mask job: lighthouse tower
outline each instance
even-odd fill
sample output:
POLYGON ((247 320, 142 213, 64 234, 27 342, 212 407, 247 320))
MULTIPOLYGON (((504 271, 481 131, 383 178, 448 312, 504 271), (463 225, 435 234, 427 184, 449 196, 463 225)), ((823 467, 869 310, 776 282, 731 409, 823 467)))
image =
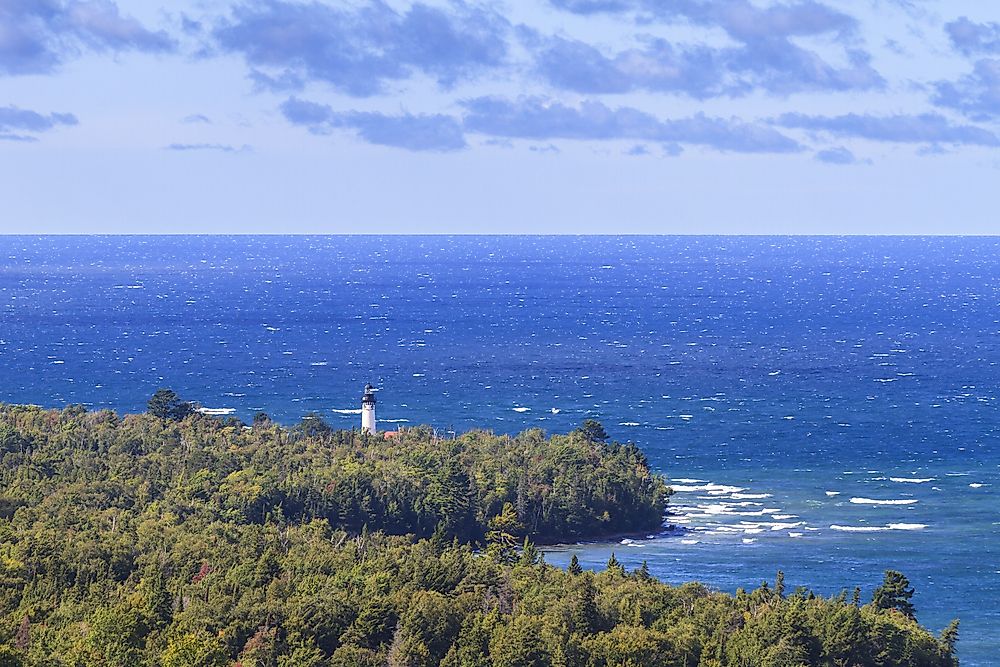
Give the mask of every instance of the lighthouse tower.
POLYGON ((367 384, 362 398, 362 420, 361 429, 363 433, 366 432, 374 435, 376 431, 376 419, 375 415, 376 399, 374 392, 375 390, 371 384, 367 384))

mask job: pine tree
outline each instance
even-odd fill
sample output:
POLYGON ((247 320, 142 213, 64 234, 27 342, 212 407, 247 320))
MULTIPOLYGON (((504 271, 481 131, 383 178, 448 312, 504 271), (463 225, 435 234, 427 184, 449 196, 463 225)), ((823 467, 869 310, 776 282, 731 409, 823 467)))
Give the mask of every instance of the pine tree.
POLYGON ((162 419, 177 421, 182 420, 193 412, 193 407, 191 403, 180 399, 178 395, 172 390, 166 388, 162 388, 157 390, 149 400, 147 404, 147 411, 151 414, 162 419))
POLYGON ((599 622, 599 615, 596 602, 596 590, 592 573, 588 573, 579 578, 573 603, 571 615, 574 632, 582 634, 590 634, 598 630, 599 622))
POLYGON ((536 565, 539 561, 539 551, 530 541, 528 537, 525 537, 519 562, 521 565, 528 566, 536 565))
POLYGON ((941 633, 940 640, 947 648, 949 652, 954 653, 959 636, 959 620, 956 619, 951 621, 945 629, 941 633))
POLYGON ((591 442, 605 442, 609 437, 603 426, 599 421, 591 419, 586 419, 577 432, 587 440, 591 442))
POLYGON ((614 552, 613 551, 607 563, 606 570, 613 573, 624 574, 625 571, 624 568, 619 561, 618 561, 614 552))
POLYGON ((568 572, 572 575, 578 575, 582 574, 583 570, 579 562, 577 555, 573 554, 570 561, 568 568, 568 572))
POLYGON ((886 570, 883 582, 875 591, 873 595, 872 604, 875 608, 884 610, 895 609, 901 612, 909 618, 915 618, 915 610, 913 605, 910 601, 914 594, 914 589, 910 587, 910 582, 902 573, 892 570, 886 570))

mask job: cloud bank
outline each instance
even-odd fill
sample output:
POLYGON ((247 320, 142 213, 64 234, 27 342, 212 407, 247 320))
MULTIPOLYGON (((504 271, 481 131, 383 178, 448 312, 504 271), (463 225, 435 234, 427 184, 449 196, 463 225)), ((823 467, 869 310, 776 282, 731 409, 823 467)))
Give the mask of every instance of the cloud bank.
MULTIPOLYGON (((691 146, 727 153, 804 154, 829 164, 865 164, 855 140, 914 145, 916 154, 928 154, 949 147, 997 148, 1000 117, 1000 22, 977 22, 961 15, 943 25, 896 2, 887 7, 949 41, 950 57, 966 64, 965 73, 950 80, 904 82, 924 95, 924 102, 907 113, 874 113, 862 105, 890 95, 903 81, 887 79, 879 53, 893 48, 869 44, 871 15, 832 0, 534 0, 545 12, 514 14, 509 6, 489 0, 235 0, 202 4, 197 18, 163 7, 162 17, 171 32, 147 25, 123 12, 114 0, 0 0, 0 76, 57 75, 68 61, 84 54, 161 53, 199 63, 212 58, 235 58, 250 81, 261 111, 280 105, 282 119, 315 135, 352 134, 365 143, 411 151, 449 153, 483 145, 556 147, 559 141, 624 142, 613 153, 678 155, 691 146), (840 115, 802 114, 801 101, 836 100, 840 115), (399 111, 401 98, 420 109, 399 111), (366 98, 365 111, 357 104, 346 98, 366 98), (601 22, 599 31, 586 28, 588 21, 601 22)), ((0 110, 0 137, 12 141, 35 141, 40 133, 77 122, 71 114, 39 114, 12 106, 0 110)), ((169 143, 166 150, 239 152, 247 148, 218 143, 169 143)), ((208 125, 226 113, 215 109, 211 115, 191 114, 179 122, 208 125)))
POLYGON ((108 0, 3 0, 0 4, 0 75, 18 75, 50 73, 60 66, 64 61, 84 51, 112 51, 171 52, 177 43, 165 31, 150 31, 133 18, 121 14, 116 4, 108 0))
POLYGON ((931 113, 912 115, 877 116, 868 114, 848 114, 831 117, 790 113, 783 115, 775 121, 778 126, 828 133, 840 137, 856 138, 880 142, 948 144, 994 147, 1000 146, 1000 140, 994 133, 979 127, 954 123, 942 115, 931 113))
POLYGON ((461 127, 457 120, 449 116, 437 114, 410 114, 392 115, 370 112, 336 112, 329 106, 292 97, 281 104, 281 112, 290 123, 306 127, 315 134, 328 134, 336 129, 352 129, 358 137, 371 144, 393 147, 413 151, 451 152, 463 149, 467 144, 461 127))
POLYGON ((417 2, 404 12, 397 12, 383 2, 370 2, 351 7, 313 2, 304 4, 279 0, 266 0, 236 5, 231 16, 220 23, 213 34, 224 51, 241 55, 255 70, 252 74, 257 84, 276 90, 300 89, 307 81, 320 81, 350 95, 364 97, 384 92, 388 83, 407 79, 418 73, 431 77, 444 88, 501 64, 507 54, 508 21, 492 10, 456 2, 450 11, 417 2))
POLYGON ((78 119, 73 114, 65 113, 52 113, 44 115, 34 111, 22 109, 15 106, 0 107, 0 139, 11 141, 37 141, 36 134, 43 133, 60 126, 74 126, 78 124, 78 119))

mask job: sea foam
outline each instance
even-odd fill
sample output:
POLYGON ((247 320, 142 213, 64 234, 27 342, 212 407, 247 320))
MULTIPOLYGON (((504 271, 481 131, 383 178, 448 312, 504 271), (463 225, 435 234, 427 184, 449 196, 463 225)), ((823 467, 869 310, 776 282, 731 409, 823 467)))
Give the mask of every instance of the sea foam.
POLYGON ((887 500, 873 499, 858 497, 851 497, 850 502, 854 504, 869 505, 911 505, 920 502, 916 499, 891 499, 887 500))

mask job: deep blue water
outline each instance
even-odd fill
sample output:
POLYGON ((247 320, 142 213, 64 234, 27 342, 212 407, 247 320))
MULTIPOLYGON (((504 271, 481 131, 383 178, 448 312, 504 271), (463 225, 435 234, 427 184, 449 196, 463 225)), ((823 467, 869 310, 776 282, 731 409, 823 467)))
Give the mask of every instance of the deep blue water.
POLYGON ((803 583, 826 595, 861 584, 867 598, 887 567, 904 571, 915 585, 919 619, 938 631, 954 616, 962 618, 960 653, 964 665, 990 665, 1000 653, 1000 510, 997 502, 1000 423, 1000 238, 583 237, 0 237, 0 400, 54 406, 75 403, 139 412, 154 389, 166 385, 209 408, 230 408, 247 420, 258 408, 287 423, 315 410, 337 426, 356 426, 361 389, 369 380, 379 387, 379 426, 427 422, 444 430, 483 427, 511 433, 533 426, 564 433, 590 416, 600 419, 615 439, 635 441, 681 491, 673 499, 674 521, 688 532, 627 544, 577 546, 549 551, 548 560, 562 564, 576 551, 585 564, 601 568, 612 550, 630 567, 646 559, 654 574, 674 582, 697 579, 724 590, 755 586, 782 568, 790 588, 803 583))

